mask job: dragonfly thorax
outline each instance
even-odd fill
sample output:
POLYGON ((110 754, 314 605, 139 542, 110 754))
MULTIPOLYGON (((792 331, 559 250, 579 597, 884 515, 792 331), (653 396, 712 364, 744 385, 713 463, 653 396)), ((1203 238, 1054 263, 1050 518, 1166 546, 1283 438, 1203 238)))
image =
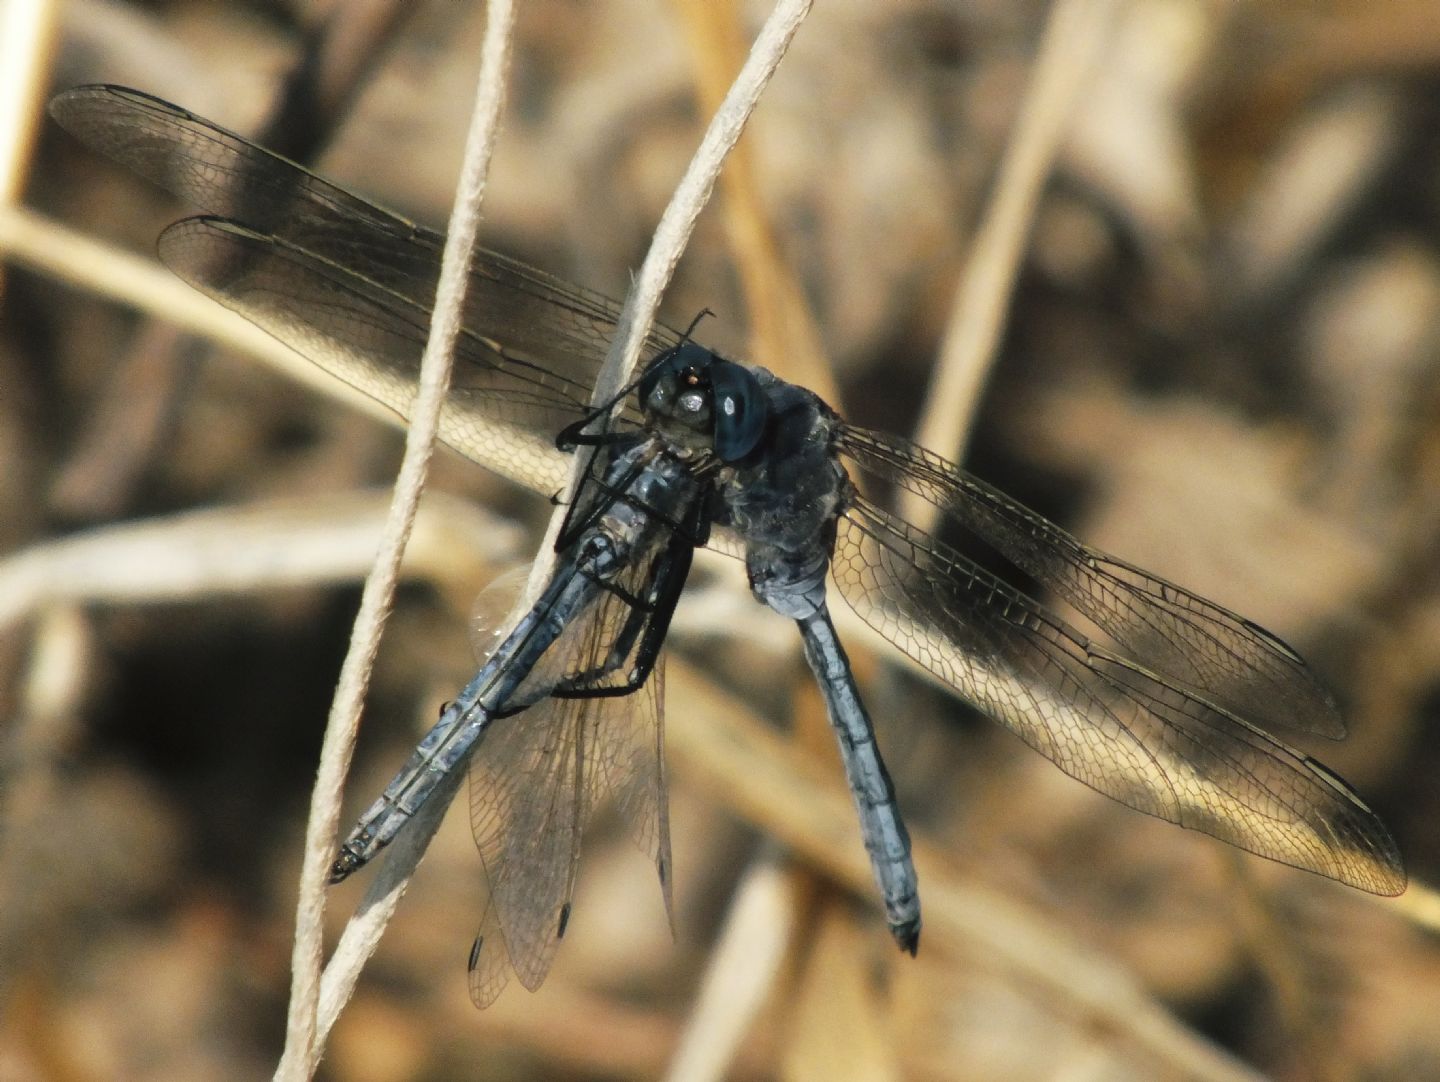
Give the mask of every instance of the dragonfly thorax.
POLYGON ((786 617, 803 620, 824 605, 826 573, 835 542, 836 520, 852 487, 834 448, 835 413, 812 391, 784 381, 762 368, 746 369, 764 399, 767 424, 763 437, 751 457, 718 472, 717 493, 723 524, 733 528, 745 542, 747 571, 755 598, 786 617))

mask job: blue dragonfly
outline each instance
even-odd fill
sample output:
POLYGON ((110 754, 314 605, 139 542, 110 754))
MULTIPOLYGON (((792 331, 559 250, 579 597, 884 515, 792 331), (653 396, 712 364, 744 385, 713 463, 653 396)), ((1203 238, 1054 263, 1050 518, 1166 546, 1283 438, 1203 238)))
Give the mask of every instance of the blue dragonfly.
MULTIPOLYGON (((921 929, 919 888, 893 786, 828 608, 829 584, 880 635, 1076 779, 1127 805, 1259 855, 1381 895, 1399 894, 1406 882, 1396 845, 1372 810, 1333 772, 1270 734, 1276 728, 1338 738, 1345 733, 1333 700, 1294 649, 1253 622, 1127 562, 1091 548, 988 484, 906 439, 849 425, 811 391, 719 355, 663 324, 649 332, 645 370, 616 400, 613 421, 588 402, 620 305, 494 252, 481 252, 471 267, 465 323, 439 437, 462 455, 543 495, 560 491, 577 447, 595 456, 558 542, 555 574, 341 845, 330 878, 340 881, 373 859, 452 772, 471 768, 472 828, 486 867, 490 899, 469 960, 472 999, 489 1004, 513 972, 530 989, 542 983, 569 922, 583 827, 600 801, 617 797, 657 869, 669 909, 670 860, 661 723, 661 648, 696 547, 710 546, 742 559, 756 600, 795 621, 837 737, 887 921, 897 945, 914 954, 921 929), (1002 558, 1092 626, 1088 633, 940 539, 863 496, 855 476, 922 497, 967 538, 1002 558)), ((180 107, 122 86, 84 86, 57 96, 51 113, 76 136, 207 212, 172 224, 159 238, 160 258, 181 276, 404 418, 411 404, 438 274, 443 239, 180 107)))

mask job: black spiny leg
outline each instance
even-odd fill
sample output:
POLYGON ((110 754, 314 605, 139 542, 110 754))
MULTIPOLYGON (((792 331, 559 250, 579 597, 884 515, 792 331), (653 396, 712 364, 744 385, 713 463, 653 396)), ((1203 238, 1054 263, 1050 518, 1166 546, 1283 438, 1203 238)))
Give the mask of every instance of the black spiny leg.
MULTIPOLYGON (((569 507, 556 540, 555 547, 557 551, 563 551, 572 545, 579 536, 595 524, 622 494, 646 466, 646 462, 637 461, 616 483, 607 484, 603 478, 592 472, 585 486, 597 486, 602 494, 587 506, 581 500, 587 489, 583 486, 569 507)), ((612 442, 618 446, 627 443, 633 445, 639 438, 633 433, 617 434, 612 442)), ((595 465, 592 458, 591 469, 595 465)))
POLYGON ((695 546, 708 536, 709 501, 703 498, 695 500, 685 522, 671 534, 668 544, 652 565, 652 587, 647 603, 635 604, 601 671, 578 675, 551 693, 552 697, 574 699, 616 697, 632 694, 645 684, 656 664, 692 563, 695 546), (616 670, 639 638, 635 653, 635 661, 622 684, 604 686, 585 686, 587 681, 600 679, 616 670))

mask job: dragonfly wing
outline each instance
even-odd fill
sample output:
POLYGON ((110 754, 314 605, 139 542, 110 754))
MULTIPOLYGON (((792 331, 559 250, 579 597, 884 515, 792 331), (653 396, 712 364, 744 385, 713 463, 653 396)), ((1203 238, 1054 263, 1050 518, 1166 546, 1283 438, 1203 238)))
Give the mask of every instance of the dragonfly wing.
MULTIPOLYGON (((236 311, 329 372, 408 419, 427 331, 428 313, 397 294, 309 252, 220 219, 193 218, 174 224, 161 235, 160 250, 167 264, 191 284, 236 311)), ((563 486, 569 459, 554 447, 554 434, 584 413, 585 400, 547 382, 542 371, 514 366, 488 342, 465 332, 458 342, 452 388, 441 416, 440 437, 467 457, 536 491, 551 493, 563 486)))
MULTIPOLYGON (((438 276, 444 237, 388 212, 234 133, 158 98, 121 87, 88 85, 57 95, 50 107, 58 122, 91 146, 228 223, 183 223, 166 235, 161 256, 179 273, 342 379, 404 415, 408 411, 438 276), (311 296, 294 297, 298 269, 328 268, 328 281, 311 296), (246 261, 215 263, 221 246, 246 261), (366 360, 365 349, 378 339, 386 348, 366 360)), ((460 419, 445 437, 457 450, 486 466, 495 466, 495 447, 477 428, 482 421, 535 425, 534 436, 546 442, 582 414, 619 317, 620 305, 494 252, 480 251, 472 262, 463 318, 473 371, 462 360, 454 380, 460 419)), ((548 466, 512 461, 518 452, 508 447, 510 477, 551 492, 548 466)), ((652 354, 679 341, 678 333, 657 324, 645 344, 652 354)))
MULTIPOLYGON (((84 142, 211 215, 233 219, 343 265, 425 308, 433 303, 444 236, 378 206, 243 137, 162 99, 121 86, 93 85, 71 89, 53 98, 50 108, 56 120, 84 142)), ((573 380, 588 393, 618 319, 621 306, 613 300, 565 282, 498 253, 481 250, 474 263, 467 300, 466 325, 504 339, 510 348, 573 380)), ((670 328, 656 327, 647 344, 654 352, 677 343, 681 336, 670 328)))
MULTIPOLYGON (((614 804, 635 843, 655 865, 665 907, 673 929, 672 871, 668 811, 668 792, 663 743, 664 653, 655 660, 647 681, 626 695, 578 700, 586 706, 584 736, 586 748, 585 795, 586 814, 605 804, 614 804)), ((639 636, 649 614, 632 606, 631 599, 644 599, 651 587, 652 569, 648 561, 636 560, 620 573, 615 583, 620 592, 605 593, 597 600, 597 618, 558 641, 555 649, 570 685, 589 689, 624 686, 638 659, 639 636)))
MULTIPOLYGON (((473 941, 467 967, 468 988, 471 999, 477 1008, 484 1009, 492 1004, 508 984, 513 971, 499 918, 500 913, 487 873, 485 906, 477 935, 473 941)), ((472 806, 476 783, 471 780, 472 806)))
POLYGON ((998 719, 1071 776, 1136 809, 1209 834, 1245 850, 1379 894, 1398 894, 1405 882, 1395 844, 1374 814, 1340 778, 1222 707, 1162 679, 1128 659, 1103 648, 944 544, 857 496, 840 521, 832 569, 840 592, 863 620, 980 709, 998 719))
POLYGON ((671 845, 668 812, 668 782, 665 768, 663 740, 663 678, 664 658, 662 654, 644 685, 629 696, 591 701, 594 706, 592 743, 595 762, 588 776, 592 786, 589 796, 592 807, 612 801, 629 829, 633 841, 656 868, 667 919, 674 933, 671 845))
POLYGON ((1338 738, 1346 733, 1333 699, 1298 654, 1272 633, 1210 601, 1128 563, 1088 547, 1050 521, 926 449, 892 435, 845 426, 839 431, 839 449, 862 469, 923 498, 1087 618, 1134 662, 1230 713, 1267 728, 1284 728, 1338 738))
POLYGON ((501 954, 526 988, 534 990, 544 981, 568 919, 583 820, 583 747, 579 731, 582 702, 547 699, 521 714, 501 720, 485 738, 470 768, 471 828, 483 860, 490 893, 486 918, 471 961, 472 994, 499 987, 493 974, 501 954))
MULTIPOLYGON (((668 915, 671 911, 668 817, 660 722, 659 664, 648 681, 631 694, 596 698, 543 698, 518 715, 499 721, 478 750, 471 768, 471 826, 490 883, 487 913, 470 962, 471 997, 482 1007, 498 994, 510 968, 531 991, 542 984, 568 924, 583 832, 595 809, 606 800, 617 799, 635 838, 657 866, 668 915)), ((637 612, 623 595, 643 596, 648 565, 639 560, 620 573, 617 592, 604 592, 555 642, 527 681, 528 695, 557 686, 595 688, 622 680, 634 658, 628 630, 636 626, 637 612)))
MULTIPOLYGON (((585 719, 588 749, 586 807, 590 810, 608 801, 615 802, 638 847, 656 864, 668 912, 670 908, 670 856, 667 786, 663 753, 664 654, 660 654, 648 679, 630 695, 588 700, 592 708, 585 719)), ((585 631, 568 629, 520 687, 510 702, 524 705, 541 699, 562 683, 574 683, 579 673, 602 673, 604 678, 589 683, 615 682, 634 661, 633 650, 622 659, 609 656, 629 613, 629 605, 614 595, 604 595, 597 604, 608 610, 591 615, 585 631)), ((520 566, 498 576, 480 595, 471 611, 471 636, 478 660, 483 664, 501 637, 495 630, 504 626, 520 600, 529 576, 528 566, 520 566)), ((639 591, 645 588, 643 568, 625 572, 621 586, 639 591)))

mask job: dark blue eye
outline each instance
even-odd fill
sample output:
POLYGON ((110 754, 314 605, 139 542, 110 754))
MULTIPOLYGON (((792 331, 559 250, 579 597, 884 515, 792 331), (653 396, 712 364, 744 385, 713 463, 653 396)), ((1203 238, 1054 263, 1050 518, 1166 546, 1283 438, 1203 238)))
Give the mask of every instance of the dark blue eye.
POLYGON ((768 403, 758 382, 749 368, 716 358, 710 365, 709 372, 713 403, 714 449, 716 455, 722 462, 733 463, 743 459, 754 450, 763 434, 768 416, 768 403))

